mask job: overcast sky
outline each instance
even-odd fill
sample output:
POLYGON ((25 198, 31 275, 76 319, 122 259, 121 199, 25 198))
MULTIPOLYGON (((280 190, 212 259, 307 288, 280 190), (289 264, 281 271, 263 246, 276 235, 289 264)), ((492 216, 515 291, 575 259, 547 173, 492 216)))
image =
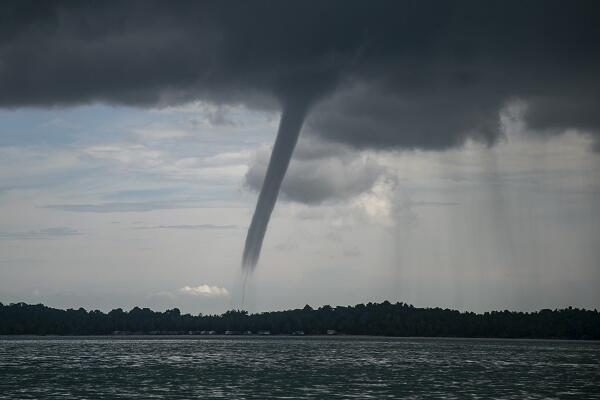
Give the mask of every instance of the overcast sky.
POLYGON ((159 2, 59 3, 8 2, 1 6, 0 55, 0 301, 110 310, 138 305, 159 309, 178 307, 185 312, 213 313, 241 307, 254 311, 387 300, 476 311, 499 309, 530 310, 570 306, 600 307, 600 195, 599 108, 600 30, 595 2, 533 2, 525 9, 516 2, 490 9, 467 2, 383 2, 370 10, 355 1, 317 5, 313 2, 255 3, 248 10, 236 3, 180 3, 170 8, 159 2), (257 268, 248 277, 244 295, 241 259, 246 234, 267 167, 282 111, 291 102, 303 102, 309 110, 269 226, 257 268), (255 15, 252 25, 244 15, 255 15))

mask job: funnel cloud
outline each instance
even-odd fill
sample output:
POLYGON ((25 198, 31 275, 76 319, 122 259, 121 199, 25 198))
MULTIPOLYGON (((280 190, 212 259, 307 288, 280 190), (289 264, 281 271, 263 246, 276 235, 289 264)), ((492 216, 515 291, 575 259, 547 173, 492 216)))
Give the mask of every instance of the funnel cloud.
POLYGON ((257 263, 269 220, 277 199, 282 182, 289 165, 295 147, 307 112, 308 103, 304 101, 295 101, 284 105, 276 139, 259 196, 254 214, 247 235, 243 254, 242 267, 247 270, 253 270, 257 263))

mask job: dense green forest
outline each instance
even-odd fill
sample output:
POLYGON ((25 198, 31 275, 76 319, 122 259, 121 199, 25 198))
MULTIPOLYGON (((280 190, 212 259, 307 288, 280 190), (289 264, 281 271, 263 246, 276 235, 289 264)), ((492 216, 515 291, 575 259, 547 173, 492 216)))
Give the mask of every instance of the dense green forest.
POLYGON ((88 312, 84 308, 63 310, 37 305, 21 303, 6 305, 0 304, 0 334, 69 335, 120 334, 183 334, 234 333, 307 334, 323 334, 328 333, 363 335, 448 337, 546 338, 583 339, 600 339, 600 312, 574 308, 555 310, 546 309, 531 313, 504 311, 496 311, 479 314, 439 308, 415 308, 411 304, 383 302, 344 307, 323 306, 315 310, 307 305, 303 309, 249 314, 245 311, 228 311, 220 315, 198 315, 182 314, 177 308, 161 312, 136 307, 128 312, 118 309, 105 313, 97 310, 88 312))

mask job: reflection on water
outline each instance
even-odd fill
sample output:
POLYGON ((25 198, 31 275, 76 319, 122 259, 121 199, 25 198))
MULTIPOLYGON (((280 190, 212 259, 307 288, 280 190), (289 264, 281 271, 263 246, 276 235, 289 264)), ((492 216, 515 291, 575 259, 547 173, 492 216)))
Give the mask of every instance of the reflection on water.
POLYGON ((0 338, 0 399, 184 399, 203 398, 253 399, 274 398, 296 399, 339 398, 450 398, 488 398, 521 399, 568 398, 577 399, 600 398, 600 343, 581 342, 424 339, 343 338, 194 338, 64 338, 20 340, 0 338))

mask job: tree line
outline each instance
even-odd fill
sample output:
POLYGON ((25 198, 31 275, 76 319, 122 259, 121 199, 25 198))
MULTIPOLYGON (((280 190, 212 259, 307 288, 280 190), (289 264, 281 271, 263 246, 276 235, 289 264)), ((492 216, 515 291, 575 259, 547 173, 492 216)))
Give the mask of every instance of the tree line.
POLYGON ((119 308, 106 313, 97 310, 87 311, 83 308, 63 310, 48 307, 41 304, 33 305, 18 303, 6 305, 0 304, 0 335, 26 334, 35 335, 80 335, 141 334, 238 333, 303 334, 312 335, 329 333, 359 335, 441 337, 529 338, 600 339, 600 313, 596 310, 588 310, 569 307, 564 309, 545 309, 535 312, 495 311, 480 314, 439 308, 418 308, 401 302, 393 303, 385 302, 333 307, 327 305, 314 309, 307 305, 301 309, 250 314, 243 310, 232 310, 219 315, 183 314, 176 308, 162 312, 136 307, 127 312, 119 308))

